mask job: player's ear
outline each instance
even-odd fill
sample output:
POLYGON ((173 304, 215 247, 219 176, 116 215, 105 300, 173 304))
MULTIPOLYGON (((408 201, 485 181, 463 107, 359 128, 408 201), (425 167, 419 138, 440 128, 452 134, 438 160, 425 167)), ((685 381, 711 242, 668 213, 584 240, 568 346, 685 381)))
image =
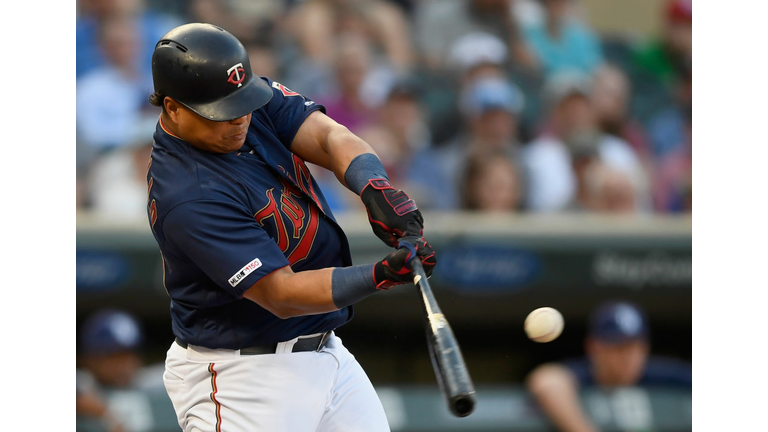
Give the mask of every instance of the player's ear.
POLYGON ((170 117, 172 121, 177 122, 178 120, 178 112, 181 105, 177 102, 171 98, 166 96, 163 101, 163 106, 166 112, 170 117))

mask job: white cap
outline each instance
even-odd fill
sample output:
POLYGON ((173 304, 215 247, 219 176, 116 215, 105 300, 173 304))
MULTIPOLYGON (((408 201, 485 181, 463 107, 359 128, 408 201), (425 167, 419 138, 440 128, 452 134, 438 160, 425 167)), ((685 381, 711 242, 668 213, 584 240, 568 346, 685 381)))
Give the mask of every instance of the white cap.
POLYGON ((483 63, 488 63, 500 65, 504 63, 508 57, 508 50, 506 44, 499 38, 489 33, 483 32, 473 32, 464 35, 457 39, 453 44, 450 50, 449 59, 450 64, 458 68, 463 71, 483 63))
POLYGON ((542 98, 546 106, 551 108, 558 104, 565 98, 571 95, 576 94, 589 97, 592 91, 592 81, 589 76, 581 72, 573 70, 564 70, 566 71, 557 72, 547 77, 542 88, 542 98))

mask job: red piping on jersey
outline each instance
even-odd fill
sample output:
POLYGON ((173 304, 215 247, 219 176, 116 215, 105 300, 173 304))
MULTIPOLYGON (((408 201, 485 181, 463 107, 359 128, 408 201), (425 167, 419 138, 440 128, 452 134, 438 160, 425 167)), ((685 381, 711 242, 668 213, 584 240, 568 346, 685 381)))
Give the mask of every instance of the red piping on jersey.
POLYGON ((210 397, 213 402, 214 402, 215 406, 216 425, 215 432, 221 432, 221 425, 222 421, 221 416, 221 405, 216 398, 216 394, 218 390, 216 381, 217 373, 213 368, 215 363, 210 363, 208 369, 211 374, 211 381, 212 391, 210 397))
POLYGON ((182 140, 183 139, 179 137, 168 130, 165 126, 162 120, 162 117, 160 117, 159 120, 160 125, 164 132, 170 135, 175 138, 182 140))

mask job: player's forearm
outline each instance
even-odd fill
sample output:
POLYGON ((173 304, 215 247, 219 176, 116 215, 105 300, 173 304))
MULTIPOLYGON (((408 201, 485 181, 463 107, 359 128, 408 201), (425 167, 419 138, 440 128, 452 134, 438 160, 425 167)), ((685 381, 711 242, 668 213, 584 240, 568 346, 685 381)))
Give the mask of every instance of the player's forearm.
MULTIPOLYGON (((377 292, 378 287, 374 273, 374 264, 340 268, 328 268, 294 273, 289 267, 282 268, 266 276, 247 291, 244 297, 257 303, 282 319, 298 316, 325 313, 341 309, 357 302, 377 292)), ((387 274, 381 274, 380 278, 383 282, 387 274)))
POLYGON ((561 432, 598 432, 598 430, 592 423, 583 411, 581 407, 578 391, 573 378, 565 369, 557 365, 545 365, 534 371, 528 381, 528 386, 542 410, 558 428, 561 432))
POLYGON ((245 292, 244 297, 255 302, 280 318, 284 319, 296 316, 309 315, 331 312, 338 309, 333 301, 332 292, 332 268, 305 271, 294 273, 288 266, 266 276, 245 292))
POLYGON ((371 154, 375 156, 375 152, 370 145, 343 126, 338 128, 334 128, 328 133, 326 141, 326 150, 329 156, 330 165, 330 169, 344 186, 349 187, 345 175, 350 165, 354 159, 363 154, 371 154))

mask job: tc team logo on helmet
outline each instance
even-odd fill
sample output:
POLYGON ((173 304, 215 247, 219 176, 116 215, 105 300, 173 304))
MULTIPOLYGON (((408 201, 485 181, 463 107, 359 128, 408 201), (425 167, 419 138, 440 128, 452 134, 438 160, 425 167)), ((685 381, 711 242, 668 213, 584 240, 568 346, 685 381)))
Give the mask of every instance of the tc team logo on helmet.
POLYGON ((243 67, 242 63, 237 63, 237 64, 228 69, 227 73, 229 77, 228 82, 233 84, 237 84, 238 88, 242 86, 242 82, 245 78, 245 71, 243 67))

